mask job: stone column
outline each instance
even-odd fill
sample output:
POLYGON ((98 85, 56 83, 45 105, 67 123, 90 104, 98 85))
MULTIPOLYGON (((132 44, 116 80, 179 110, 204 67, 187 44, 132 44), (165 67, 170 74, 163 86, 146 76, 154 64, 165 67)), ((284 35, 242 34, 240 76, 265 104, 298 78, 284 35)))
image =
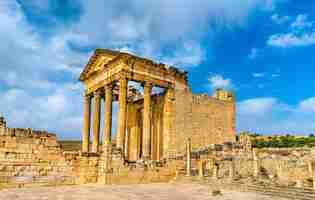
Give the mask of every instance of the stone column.
POLYGON ((233 180, 235 173, 235 168, 234 161, 232 160, 229 167, 229 179, 233 180))
POLYGON ((254 177, 258 177, 259 175, 259 168, 260 168, 259 164, 259 160, 257 154, 255 150, 253 150, 253 173, 254 177))
POLYGON ((216 162, 213 166, 213 171, 212 178, 217 179, 218 177, 219 166, 216 162))
POLYGON ((128 81, 126 77, 121 77, 119 81, 119 102, 118 121, 117 131, 116 140, 116 144, 117 148, 121 149, 121 152, 124 153, 125 136, 126 130, 126 122, 127 102, 127 87, 128 81))
POLYGON ((308 171, 308 173, 312 175, 313 171, 312 169, 312 165, 311 161, 307 161, 308 171))
POLYGON ((104 125, 103 142, 106 147, 107 146, 111 143, 111 134, 112 116, 112 84, 108 84, 110 85, 105 86, 105 95, 104 112, 104 125))
POLYGON ((283 180, 283 171, 282 162, 280 159, 277 163, 277 176, 278 180, 283 180))
POLYGON ((187 155, 186 160, 186 176, 191 176, 191 140, 189 137, 186 143, 186 157, 187 155))
POLYGON ((202 179, 204 176, 203 161, 204 160, 199 160, 198 165, 198 174, 200 179, 202 179))
POLYGON ((312 162, 311 160, 310 165, 311 171, 310 169, 311 173, 311 174, 313 182, 313 188, 315 191, 315 163, 313 160, 312 162))
POLYGON ((253 162, 253 173, 254 177, 258 177, 259 175, 259 160, 258 159, 254 159, 253 162))
POLYGON ((90 110, 91 98, 89 95, 85 94, 83 98, 83 105, 84 103, 83 112, 83 122, 82 139, 82 152, 83 152, 87 153, 89 150, 89 146, 90 128, 90 110))
POLYGON ((161 127, 161 122, 160 117, 161 119, 160 113, 157 118, 157 120, 156 125, 157 123, 156 140, 157 144, 156 145, 156 160, 160 160, 161 156, 161 129, 160 125, 161 127))
POLYGON ((146 161, 146 159, 150 159, 151 135, 151 94, 152 84, 145 82, 144 85, 144 97, 143 120, 143 143, 142 141, 143 147, 143 157, 146 161))
POLYGON ((101 96, 99 91, 98 91, 94 93, 94 103, 93 108, 94 106, 93 113, 93 132, 92 147, 92 151, 93 153, 97 153, 99 148, 99 142, 100 124, 100 102, 101 96))
POLYGON ((124 154, 125 160, 129 160, 129 154, 130 156, 129 152, 130 148, 129 146, 130 140, 130 134, 128 129, 127 127, 125 134, 125 136, 124 143, 125 141, 124 146, 124 154))
POLYGON ((174 132, 173 128, 174 124, 174 113, 173 102, 175 93, 173 88, 166 88, 165 90, 164 99, 163 118, 163 127, 162 134, 163 132, 162 139, 162 157, 166 158, 169 157, 173 156, 174 150, 174 141, 173 136, 174 138, 174 132))

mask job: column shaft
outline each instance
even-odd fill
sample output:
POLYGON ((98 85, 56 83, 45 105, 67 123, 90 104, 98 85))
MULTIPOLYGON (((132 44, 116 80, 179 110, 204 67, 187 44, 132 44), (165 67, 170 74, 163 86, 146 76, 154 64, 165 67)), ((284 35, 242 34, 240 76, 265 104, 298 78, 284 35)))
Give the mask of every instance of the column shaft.
POLYGON ((163 132, 162 139, 162 153, 161 153, 164 158, 173 156, 172 153, 174 149, 174 133, 173 129, 174 123, 173 125, 174 113, 173 103, 174 95, 174 90, 171 88, 166 88, 166 91, 164 97, 163 119, 163 127, 162 134, 163 132))
POLYGON ((91 97, 87 95, 84 95, 83 104, 84 104, 83 111, 83 122, 82 139, 82 152, 86 152, 85 153, 89 151, 89 145, 90 127, 90 109, 91 97))
POLYGON ((93 153, 97 153, 99 148, 99 144, 100 122, 100 94, 99 92, 95 92, 94 97, 94 103, 93 108, 94 106, 93 113, 93 132, 92 147, 92 151, 93 153))
POLYGON ((104 145, 109 145, 111 142, 111 134, 112 116, 112 85, 109 85, 105 87, 105 95, 104 112, 104 126, 103 141, 104 145))
POLYGON ((199 178, 203 178, 204 174, 203 164, 203 160, 200 159, 198 163, 198 172, 199 178))
POLYGON ((160 160, 161 152, 161 127, 160 129, 161 123, 160 125, 161 120, 160 117, 161 117, 159 113, 157 120, 156 127, 157 125, 156 138, 156 144, 157 142, 156 147, 156 160, 160 160))
POLYGON ((187 155, 186 160, 186 176, 190 176, 191 174, 191 142, 190 137, 187 141, 186 146, 186 157, 187 155))
POLYGON ((124 153, 125 136, 126 128, 126 120, 127 102, 127 84, 128 82, 126 78, 124 77, 120 79, 119 84, 120 82, 119 91, 119 105, 118 118, 118 122, 116 140, 116 146, 122 150, 122 153, 124 153))
POLYGON ((143 120, 143 158, 146 159, 150 159, 151 135, 151 121, 150 117, 151 113, 151 93, 152 85, 148 83, 145 83, 144 86, 144 97, 143 120))

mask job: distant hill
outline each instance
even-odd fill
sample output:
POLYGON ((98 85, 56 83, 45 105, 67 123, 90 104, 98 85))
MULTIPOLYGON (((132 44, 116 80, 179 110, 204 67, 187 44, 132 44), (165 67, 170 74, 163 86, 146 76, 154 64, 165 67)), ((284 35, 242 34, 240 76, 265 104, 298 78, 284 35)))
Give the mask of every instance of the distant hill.
POLYGON ((312 133, 308 136, 297 136, 286 134, 288 135, 268 135, 270 136, 255 134, 249 134, 251 137, 251 139, 253 147, 260 148, 286 148, 307 147, 315 147, 315 137, 312 133))

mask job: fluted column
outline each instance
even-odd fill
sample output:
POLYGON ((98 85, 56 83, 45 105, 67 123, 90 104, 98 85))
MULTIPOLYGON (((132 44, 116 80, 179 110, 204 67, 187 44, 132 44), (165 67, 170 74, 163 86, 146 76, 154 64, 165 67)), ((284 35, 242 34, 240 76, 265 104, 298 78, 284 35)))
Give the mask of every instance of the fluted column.
POLYGON ((89 95, 85 94, 84 93, 83 100, 83 122, 82 139, 82 152, 86 152, 85 153, 89 151, 89 145, 90 127, 90 110, 91 98, 89 95))
POLYGON ((126 77, 121 77, 119 81, 119 102, 118 121, 118 126, 116 138, 116 142, 117 148, 120 148, 123 154, 124 152, 125 137, 126 127, 126 120, 127 102, 127 86, 128 82, 126 77))
POLYGON ((105 86, 105 95, 104 112, 104 126, 103 141, 104 145, 109 145, 111 142, 111 134, 112 116, 112 84, 105 86))
POLYGON ((93 108, 94 106, 93 113, 93 130, 92 147, 92 152, 97 154, 99 146, 100 121, 100 97, 101 99, 100 91, 99 93, 98 91, 94 93, 94 103, 93 108))
POLYGON ((150 158, 151 136, 151 121, 150 117, 151 113, 151 96, 152 84, 145 82, 143 88, 144 86, 144 97, 143 120, 143 142, 142 140, 143 146, 143 157, 144 159, 148 159, 150 158))

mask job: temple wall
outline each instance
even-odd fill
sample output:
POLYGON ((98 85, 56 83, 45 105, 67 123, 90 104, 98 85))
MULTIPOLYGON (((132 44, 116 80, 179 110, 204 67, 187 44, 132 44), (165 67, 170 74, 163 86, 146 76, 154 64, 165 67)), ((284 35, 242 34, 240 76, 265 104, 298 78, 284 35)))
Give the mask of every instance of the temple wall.
POLYGON ((216 99, 207 95, 194 95, 188 88, 181 90, 176 90, 175 94, 174 107, 175 110, 174 115, 174 129, 176 133, 175 137, 175 147, 177 152, 184 152, 184 144, 187 138, 191 138, 193 149, 209 146, 211 144, 221 144, 225 142, 235 142, 235 129, 234 131, 235 124, 234 120, 235 116, 234 101, 225 101, 216 99))

